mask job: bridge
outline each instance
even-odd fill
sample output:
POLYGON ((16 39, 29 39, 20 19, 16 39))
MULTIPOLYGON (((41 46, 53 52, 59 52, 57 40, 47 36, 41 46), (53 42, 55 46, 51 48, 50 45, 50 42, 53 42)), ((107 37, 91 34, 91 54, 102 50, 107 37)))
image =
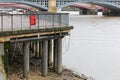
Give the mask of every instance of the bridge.
MULTIPOLYGON (((111 10, 112 11, 116 11, 117 13, 120 9, 120 1, 118 0, 56 0, 56 3, 57 9, 60 9, 65 7, 71 5, 78 3, 86 3, 93 4, 105 7, 111 10)), ((38 8, 45 9, 43 10, 48 10, 48 1, 50 0, 0 0, 0 2, 7 2, 5 3, 10 2, 15 3, 28 5, 31 6, 38 8)))

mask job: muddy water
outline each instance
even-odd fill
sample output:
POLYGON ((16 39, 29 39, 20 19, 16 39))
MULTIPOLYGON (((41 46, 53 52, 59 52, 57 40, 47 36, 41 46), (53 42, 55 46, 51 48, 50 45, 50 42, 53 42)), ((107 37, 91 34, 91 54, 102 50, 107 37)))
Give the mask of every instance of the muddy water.
POLYGON ((71 31, 71 36, 64 38, 63 45, 64 48, 63 53, 63 65, 73 70, 78 73, 93 77, 96 80, 120 80, 120 17, 112 17, 94 16, 80 16, 76 15, 76 16, 71 15, 70 18, 70 25, 72 25, 74 26, 74 30, 71 31), (70 45, 69 43, 70 41, 70 45))

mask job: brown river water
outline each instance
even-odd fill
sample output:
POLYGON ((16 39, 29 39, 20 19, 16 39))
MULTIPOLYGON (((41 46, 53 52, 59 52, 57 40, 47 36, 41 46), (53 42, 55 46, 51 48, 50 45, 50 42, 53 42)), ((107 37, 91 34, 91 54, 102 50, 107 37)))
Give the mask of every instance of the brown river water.
POLYGON ((94 16, 88 15, 83 15, 85 16, 77 15, 70 15, 70 25, 73 25, 74 27, 75 28, 71 31, 70 36, 65 37, 63 41, 63 49, 64 47, 63 54, 63 65, 66 67, 71 69, 80 74, 84 74, 88 76, 89 77, 93 77, 94 79, 95 80, 120 80, 120 41, 120 17, 111 17, 92 15, 94 16))

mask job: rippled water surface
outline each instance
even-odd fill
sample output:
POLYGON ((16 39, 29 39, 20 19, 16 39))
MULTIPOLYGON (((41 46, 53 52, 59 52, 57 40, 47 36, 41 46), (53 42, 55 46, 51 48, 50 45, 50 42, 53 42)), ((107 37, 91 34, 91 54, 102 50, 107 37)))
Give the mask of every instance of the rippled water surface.
POLYGON ((63 44, 63 46, 65 50, 63 50, 63 64, 67 67, 81 74, 84 74, 88 76, 92 76, 95 80, 120 80, 120 17, 112 17, 94 16, 81 16, 75 15, 77 16, 70 16, 70 25, 74 25, 74 29, 70 32, 71 36, 64 39, 63 44), (69 51, 68 49, 67 51, 69 42, 70 40, 70 44, 69 51))

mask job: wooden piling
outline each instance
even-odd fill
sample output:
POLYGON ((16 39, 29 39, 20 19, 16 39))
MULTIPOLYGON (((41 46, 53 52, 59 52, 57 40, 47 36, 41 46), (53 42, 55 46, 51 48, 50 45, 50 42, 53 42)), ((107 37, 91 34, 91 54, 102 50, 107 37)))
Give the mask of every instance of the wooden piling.
POLYGON ((34 50, 33 48, 34 52, 35 57, 36 55, 36 49, 37 51, 36 46, 36 41, 34 41, 33 46, 34 50))
POLYGON ((40 48, 39 50, 40 46, 39 43, 41 42, 37 41, 37 45, 35 46, 37 46, 37 50, 36 57, 39 58, 40 48))
POLYGON ((42 41, 40 41, 39 44, 39 58, 42 59, 42 49, 43 51, 42 46, 42 41))
POLYGON ((6 76, 6 72, 5 71, 3 61, 4 63, 4 43, 0 43, 0 79, 3 80, 7 80, 6 76))
POLYGON ((56 48, 58 48, 57 53, 57 73, 60 74, 62 73, 62 38, 59 38, 57 41, 58 46, 57 44, 58 47, 56 48))
POLYGON ((53 60, 54 58, 54 63, 53 68, 55 72, 57 69, 57 48, 58 50, 57 45, 57 39, 54 39, 54 55, 53 60))
POLYGON ((30 51, 33 52, 33 41, 31 41, 30 44, 30 51))
POLYGON ((24 51, 23 49, 24 55, 23 53, 24 57, 23 59, 24 59, 23 72, 23 78, 26 78, 27 80, 29 73, 29 42, 24 42, 23 45, 24 49, 23 47, 24 51))
POLYGON ((52 66, 52 62, 53 64, 52 60, 53 62, 52 57, 52 39, 50 40, 48 40, 48 67, 51 68, 52 66))
POLYGON ((42 74, 43 76, 47 76, 48 72, 48 41, 47 40, 43 40, 43 45, 42 46, 43 48, 42 53, 43 51, 42 56, 42 74))
POLYGON ((4 55, 5 54, 4 51, 4 43, 0 43, 0 55, 4 55))

